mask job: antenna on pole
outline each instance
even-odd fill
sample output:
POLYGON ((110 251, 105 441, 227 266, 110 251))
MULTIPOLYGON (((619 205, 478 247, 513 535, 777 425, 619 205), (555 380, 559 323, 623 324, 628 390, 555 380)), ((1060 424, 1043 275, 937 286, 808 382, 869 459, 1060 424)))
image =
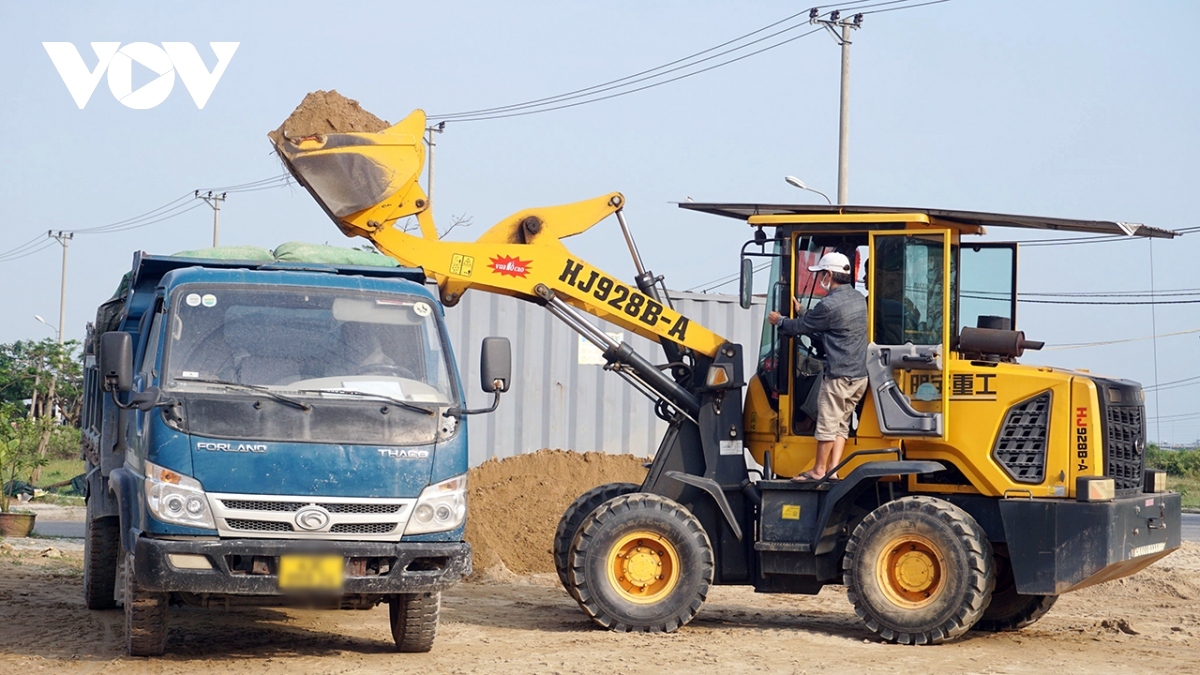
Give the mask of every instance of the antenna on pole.
POLYGON ((222 202, 226 200, 227 193, 223 192, 218 194, 210 190, 205 194, 201 194, 199 190, 195 190, 194 197, 204 200, 213 210, 214 215, 213 224, 213 241, 212 245, 215 249, 219 244, 219 214, 222 202))
POLYGON ((65 291, 67 263, 67 251, 69 243, 74 237, 74 232, 58 231, 48 231, 48 237, 56 240, 62 247, 62 265, 60 287, 60 309, 57 330, 57 341, 60 346, 63 342, 63 333, 65 322, 65 291))
POLYGON ((842 18, 841 12, 837 10, 830 12, 827 19, 822 19, 818 8, 813 8, 809 15, 810 23, 824 26, 841 48, 841 75, 840 98, 837 200, 839 204, 846 204, 848 197, 848 150, 849 84, 850 44, 850 31, 861 27, 864 14, 858 13, 848 18, 842 18))
POLYGON ((444 120, 435 125, 426 127, 426 137, 425 141, 429 149, 428 162, 428 171, 426 197, 429 203, 429 208, 432 210, 434 202, 433 199, 434 177, 434 156, 436 144, 434 140, 434 133, 444 133, 446 124, 444 120))

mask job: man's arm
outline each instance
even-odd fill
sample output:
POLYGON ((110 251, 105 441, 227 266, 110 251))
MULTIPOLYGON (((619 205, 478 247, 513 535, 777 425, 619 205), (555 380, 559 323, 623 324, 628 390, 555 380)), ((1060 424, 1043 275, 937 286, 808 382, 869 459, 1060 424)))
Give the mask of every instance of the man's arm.
POLYGON ((801 335, 810 335, 827 331, 829 327, 830 313, 826 303, 822 302, 811 310, 800 314, 795 319, 780 318, 778 328, 781 334, 788 337, 795 337, 801 335))

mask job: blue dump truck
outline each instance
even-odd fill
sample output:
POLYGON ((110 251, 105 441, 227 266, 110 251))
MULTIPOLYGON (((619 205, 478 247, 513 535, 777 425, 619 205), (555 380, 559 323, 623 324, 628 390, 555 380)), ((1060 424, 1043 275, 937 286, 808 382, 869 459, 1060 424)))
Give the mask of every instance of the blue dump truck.
POLYGON ((468 411, 443 321, 443 308, 425 288, 422 270, 301 261, 239 260, 138 254, 118 293, 100 308, 86 342, 82 453, 87 465, 87 511, 84 582, 86 606, 98 610, 124 606, 127 648, 131 655, 161 655, 167 642, 168 607, 301 606, 334 609, 365 609, 388 602, 393 636, 398 651, 429 651, 436 632, 441 590, 471 572, 471 551, 463 536, 466 513, 467 433, 465 415, 493 410, 510 382, 511 350, 505 338, 485 338, 480 366, 484 390, 496 394, 491 409, 468 411))

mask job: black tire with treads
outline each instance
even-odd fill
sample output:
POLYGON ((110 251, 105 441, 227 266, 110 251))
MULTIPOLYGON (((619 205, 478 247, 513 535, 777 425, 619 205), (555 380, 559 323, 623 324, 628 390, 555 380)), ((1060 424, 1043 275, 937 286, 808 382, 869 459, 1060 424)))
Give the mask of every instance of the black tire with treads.
POLYGON ((641 486, 631 483, 610 483, 593 488, 579 496, 564 512, 557 527, 553 543, 553 558, 558 576, 563 587, 574 599, 578 600, 577 591, 570 582, 568 573, 569 563, 569 550, 580 527, 584 521, 597 507, 613 498, 638 491, 641 486))
POLYGON ((411 653, 430 652, 436 636, 440 610, 440 592, 426 593, 404 594, 393 596, 389 602, 389 616, 391 630, 397 651, 411 653))
POLYGON ((124 600, 126 644, 128 654, 132 656, 157 656, 164 654, 168 633, 168 593, 152 592, 143 590, 138 586, 134 572, 135 559, 131 553, 124 556, 124 600))
POLYGON ((119 519, 115 516, 105 517, 93 517, 89 498, 85 527, 84 554, 84 570, 83 581, 85 605, 88 609, 97 610, 114 609, 117 605, 115 593, 117 569, 121 561, 119 519))
POLYGON ((905 644, 938 644, 961 636, 979 620, 990 601, 995 581, 992 548, 983 530, 969 514, 946 501, 928 496, 913 496, 888 502, 869 514, 855 529, 847 544, 843 567, 848 599, 869 630, 890 642, 905 644), (905 603, 888 579, 891 551, 909 556, 899 544, 915 537, 931 544, 936 556, 937 583, 923 600, 905 603))
POLYGON ((979 621, 974 625, 973 630, 989 632, 1016 631, 1035 623, 1051 609, 1058 599, 1058 595, 1023 595, 1018 593, 1009 558, 997 554, 995 561, 996 571, 996 584, 990 602, 979 621))
POLYGON ((578 592, 578 601, 582 609, 599 625, 610 630, 625 632, 671 632, 688 623, 696 614, 705 601, 714 576, 714 556, 707 534, 695 516, 677 502, 656 494, 634 493, 610 499, 597 508, 585 519, 569 551, 569 580, 578 592), (667 542, 673 552, 673 565, 677 572, 674 584, 663 589, 661 597, 649 602, 631 602, 610 578, 610 567, 617 558, 613 557, 619 543, 632 537, 638 540, 643 533, 646 540, 667 542))

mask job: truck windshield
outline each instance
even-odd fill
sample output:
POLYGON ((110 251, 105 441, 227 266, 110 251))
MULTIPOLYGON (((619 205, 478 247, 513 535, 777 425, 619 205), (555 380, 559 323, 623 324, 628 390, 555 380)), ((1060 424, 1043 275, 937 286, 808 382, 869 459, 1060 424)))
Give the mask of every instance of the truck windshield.
POLYGON ((221 383, 256 386, 303 399, 320 399, 375 396, 419 404, 450 405, 457 399, 447 360, 447 346, 434 309, 426 299, 416 295, 374 294, 350 290, 295 287, 201 286, 183 285, 172 294, 169 335, 165 369, 166 389, 219 392, 228 390, 221 383))

